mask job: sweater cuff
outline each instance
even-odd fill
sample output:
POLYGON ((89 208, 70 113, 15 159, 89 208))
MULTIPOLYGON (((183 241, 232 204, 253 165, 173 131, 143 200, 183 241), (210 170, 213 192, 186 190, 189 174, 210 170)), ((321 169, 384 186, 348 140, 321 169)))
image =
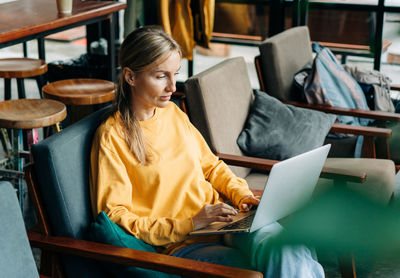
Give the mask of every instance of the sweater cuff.
POLYGON ((188 219, 182 219, 177 221, 176 225, 176 229, 175 234, 176 238, 175 241, 181 241, 186 238, 189 234, 191 232, 194 230, 193 222, 191 218, 186 218, 188 219))
POLYGON ((243 189, 238 189, 234 194, 233 202, 237 207, 239 204, 239 203, 244 197, 249 196, 254 196, 254 195, 251 190, 242 188, 243 189))

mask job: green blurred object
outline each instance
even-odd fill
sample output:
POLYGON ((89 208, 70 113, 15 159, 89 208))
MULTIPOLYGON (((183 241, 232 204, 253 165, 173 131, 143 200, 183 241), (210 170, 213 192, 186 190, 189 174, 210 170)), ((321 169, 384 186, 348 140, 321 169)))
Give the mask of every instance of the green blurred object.
POLYGON ((285 228, 278 238, 276 244, 304 244, 315 247, 320 251, 328 250, 343 253, 351 252, 372 258, 386 256, 391 256, 400 254, 400 214, 399 210, 393 207, 380 205, 375 203, 363 196, 344 187, 331 189, 319 197, 285 221, 284 226, 285 228))

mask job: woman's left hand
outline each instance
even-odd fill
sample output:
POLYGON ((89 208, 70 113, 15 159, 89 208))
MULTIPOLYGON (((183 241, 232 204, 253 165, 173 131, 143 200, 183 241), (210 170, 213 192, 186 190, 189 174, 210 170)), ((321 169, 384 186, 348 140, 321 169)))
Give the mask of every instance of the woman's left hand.
POLYGON ((253 205, 258 205, 260 201, 259 197, 257 196, 248 195, 240 200, 239 205, 238 205, 240 210, 243 211, 247 211, 251 209, 253 205))

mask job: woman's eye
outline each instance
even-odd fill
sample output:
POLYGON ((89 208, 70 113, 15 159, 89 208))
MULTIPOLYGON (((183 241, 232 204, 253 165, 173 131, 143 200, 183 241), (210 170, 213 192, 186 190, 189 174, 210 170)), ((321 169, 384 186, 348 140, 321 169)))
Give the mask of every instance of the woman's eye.
POLYGON ((179 75, 180 73, 181 72, 176 72, 175 75, 179 75))
POLYGON ((157 79, 162 79, 166 77, 165 75, 159 75, 158 74, 157 79))

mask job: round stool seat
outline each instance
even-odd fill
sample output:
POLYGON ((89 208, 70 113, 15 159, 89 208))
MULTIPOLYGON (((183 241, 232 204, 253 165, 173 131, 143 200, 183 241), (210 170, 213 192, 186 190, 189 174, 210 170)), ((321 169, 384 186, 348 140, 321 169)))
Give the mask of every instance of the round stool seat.
POLYGON ((64 120, 67 114, 65 105, 58 101, 47 99, 17 99, 19 100, 0 101, 0 128, 19 129, 31 129, 51 126, 64 120))
POLYGON ((25 58, 8 58, 4 59, 0 59, 0 78, 22 78, 38 76, 46 73, 48 69, 47 64, 44 60, 39 59, 25 58))
POLYGON ((115 84, 109 81, 97 79, 68 79, 70 80, 65 80, 53 82, 46 85, 42 88, 43 95, 45 98, 49 98, 61 101, 65 104, 72 105, 89 105, 105 103, 110 101, 114 99, 115 95, 115 84))

